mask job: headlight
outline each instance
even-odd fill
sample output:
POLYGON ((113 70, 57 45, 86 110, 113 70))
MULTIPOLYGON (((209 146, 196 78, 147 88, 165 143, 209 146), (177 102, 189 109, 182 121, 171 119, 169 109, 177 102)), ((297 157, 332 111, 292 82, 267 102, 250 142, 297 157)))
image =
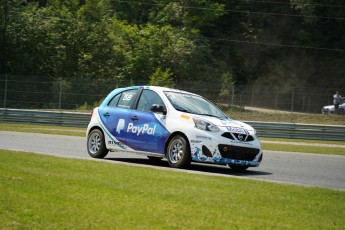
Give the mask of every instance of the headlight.
POLYGON ((210 122, 207 121, 199 118, 193 117, 193 120, 195 124, 196 129, 197 128, 205 131, 216 132, 220 131, 220 129, 215 125, 210 122))
POLYGON ((257 135, 257 133, 256 129, 253 128, 254 135, 257 135))

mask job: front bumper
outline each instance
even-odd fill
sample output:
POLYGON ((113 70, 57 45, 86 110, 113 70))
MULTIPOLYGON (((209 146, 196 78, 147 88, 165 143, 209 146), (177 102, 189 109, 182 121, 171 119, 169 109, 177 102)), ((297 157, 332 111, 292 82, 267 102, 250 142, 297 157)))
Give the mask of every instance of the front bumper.
POLYGON ((213 163, 219 164, 240 165, 244 166, 255 167, 259 166, 261 162, 263 157, 263 153, 260 149, 248 147, 237 146, 233 145, 220 144, 212 151, 203 144, 201 148, 197 147, 192 150, 192 159, 193 161, 213 163))

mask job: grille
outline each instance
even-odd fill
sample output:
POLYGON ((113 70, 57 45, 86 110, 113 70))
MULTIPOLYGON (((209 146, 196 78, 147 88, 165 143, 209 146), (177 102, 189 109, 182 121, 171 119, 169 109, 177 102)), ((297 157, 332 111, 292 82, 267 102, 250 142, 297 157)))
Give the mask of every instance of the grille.
MULTIPOLYGON (((247 142, 252 141, 254 140, 253 136, 249 135, 248 136, 243 134, 241 134, 243 138, 242 139, 242 140, 239 137, 240 134, 234 133, 233 134, 236 138, 237 140, 242 141, 246 140, 245 141, 247 142), (247 136, 247 140, 246 138, 247 136)), ((221 135, 222 136, 229 139, 234 140, 235 140, 231 133, 230 132, 226 132, 221 135)))
POLYGON ((257 155, 258 155, 260 151, 259 149, 243 147, 236 146, 224 145, 221 144, 217 146, 223 158, 228 158, 236 160, 243 160, 250 161, 254 160, 257 155))

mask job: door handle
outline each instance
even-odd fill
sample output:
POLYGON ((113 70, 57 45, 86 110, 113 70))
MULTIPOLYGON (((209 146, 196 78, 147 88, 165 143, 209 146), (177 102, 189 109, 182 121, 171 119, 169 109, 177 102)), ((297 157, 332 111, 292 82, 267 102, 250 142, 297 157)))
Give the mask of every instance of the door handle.
POLYGON ((105 113, 104 115, 103 113, 103 116, 108 117, 111 115, 109 113, 105 113))
POLYGON ((131 120, 135 121, 133 120, 138 120, 137 116, 133 116, 132 115, 131 120))

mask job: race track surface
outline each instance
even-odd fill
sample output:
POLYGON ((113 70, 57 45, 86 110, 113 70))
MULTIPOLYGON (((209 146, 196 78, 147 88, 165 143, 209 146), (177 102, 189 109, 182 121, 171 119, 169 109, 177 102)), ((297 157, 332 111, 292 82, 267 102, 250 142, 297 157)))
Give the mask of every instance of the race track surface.
MULTIPOLYGON (((156 163, 154 163, 144 156, 120 152, 109 153, 103 161, 148 167, 152 167, 167 170, 174 170, 184 172, 211 175, 246 178, 299 185, 322 187, 345 191, 345 157, 343 156, 285 152, 269 151, 264 151, 264 156, 262 164, 257 168, 250 168, 245 172, 238 173, 231 170, 227 166, 193 163, 189 169, 183 170, 170 168, 166 160, 156 163)), ((14 132, 0 131, 0 149, 4 149, 52 155, 63 157, 87 159, 92 159, 88 154, 86 148, 86 138, 79 137, 14 132)))

